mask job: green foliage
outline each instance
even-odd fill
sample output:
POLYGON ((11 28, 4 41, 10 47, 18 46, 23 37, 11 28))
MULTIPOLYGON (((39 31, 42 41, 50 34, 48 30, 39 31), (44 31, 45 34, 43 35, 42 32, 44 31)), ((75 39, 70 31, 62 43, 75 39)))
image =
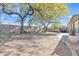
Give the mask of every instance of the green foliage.
POLYGON ((68 24, 67 27, 69 29, 71 29, 71 24, 68 24))
MULTIPOLYGON (((45 20, 44 19, 46 20, 47 18, 47 20, 53 18, 62 16, 68 13, 68 10, 67 5, 63 4, 50 3, 43 3, 39 4, 33 4, 35 5, 31 4, 33 8, 37 9, 35 11, 37 10, 38 13, 35 12, 35 14, 39 14, 42 16, 40 16, 41 18, 41 19, 45 20)), ((39 18, 37 19, 40 19, 39 16, 39 15, 37 17, 36 15, 34 16, 39 18)))
POLYGON ((60 24, 59 20, 55 20, 51 26, 53 29, 58 30, 61 28, 61 22, 60 24))
POLYGON ((20 3, 19 6, 20 10, 20 14, 25 15, 26 11, 27 13, 29 9, 29 7, 27 3, 20 3))
POLYGON ((16 8, 17 4, 11 3, 7 3, 3 4, 5 5, 4 9, 5 7, 5 11, 10 12, 16 12, 16 10, 17 6, 16 8))

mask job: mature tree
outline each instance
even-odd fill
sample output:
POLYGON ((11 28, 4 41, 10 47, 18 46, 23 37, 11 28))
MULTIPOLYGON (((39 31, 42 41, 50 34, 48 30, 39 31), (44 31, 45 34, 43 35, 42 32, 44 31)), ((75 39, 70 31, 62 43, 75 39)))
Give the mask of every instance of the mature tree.
POLYGON ((25 19, 28 15, 32 15, 33 13, 31 6, 28 4, 2 4, 2 10, 5 14, 12 15, 14 14, 19 16, 21 23, 20 34, 22 34, 24 32, 23 27, 24 26, 23 23, 25 19), (32 11, 32 12, 31 13, 31 11, 32 11))
POLYGON ((52 3, 43 3, 41 4, 30 4, 32 7, 35 13, 32 15, 35 16, 38 20, 39 18, 39 20, 44 27, 45 32, 46 31, 48 26, 51 22, 53 20, 55 20, 59 17, 66 15, 68 12, 68 8, 66 4, 58 4, 54 3, 56 4, 52 3))

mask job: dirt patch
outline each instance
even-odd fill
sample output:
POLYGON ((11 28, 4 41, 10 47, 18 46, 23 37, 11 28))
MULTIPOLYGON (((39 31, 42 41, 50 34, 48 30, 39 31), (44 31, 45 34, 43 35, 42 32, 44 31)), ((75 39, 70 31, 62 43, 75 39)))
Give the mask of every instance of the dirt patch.
MULTIPOLYGON (((13 55, 18 56, 22 55, 23 57, 23 55, 27 56, 30 55, 30 56, 34 55, 37 56, 35 55, 40 56, 48 55, 46 56, 50 55, 51 55, 51 54, 54 50, 58 42, 56 39, 56 35, 52 36, 52 35, 47 36, 43 35, 22 35, 24 36, 20 35, 22 36, 18 35, 14 36, 16 35, 13 36, 9 38, 8 36, 6 39, 1 39, 1 38, 0 36, 0 40, 4 41, 4 44, 2 41, 0 44, 0 55, 5 55, 3 56, 8 55, 6 56, 13 55)), ((6 37, 5 35, 4 37, 6 37)))

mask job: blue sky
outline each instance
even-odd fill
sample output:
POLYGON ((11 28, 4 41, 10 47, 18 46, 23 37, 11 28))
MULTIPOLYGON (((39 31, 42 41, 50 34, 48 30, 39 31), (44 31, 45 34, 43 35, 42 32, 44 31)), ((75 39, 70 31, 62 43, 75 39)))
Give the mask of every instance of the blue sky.
POLYGON ((76 14, 79 14, 79 3, 69 3, 68 5, 69 11, 68 15, 64 17, 64 18, 60 20, 62 24, 63 25, 67 25, 69 22, 72 16, 76 14))
MULTIPOLYGON (((72 16, 76 14, 79 14, 79 3, 68 3, 67 6, 68 4, 69 11, 68 15, 67 15, 61 19, 60 20, 61 24, 63 25, 67 25, 69 22, 72 16)), ((7 20, 2 21, 2 24, 3 23, 16 24, 17 24, 19 23, 15 20, 17 19, 18 21, 18 16, 12 15, 14 16, 11 16, 6 15, 1 12, 0 11, 1 14, 0 15, 2 20, 6 17, 3 17, 6 16, 7 17, 8 16, 8 17, 7 20)), ((28 20, 27 19, 26 24, 28 22, 29 18, 27 17, 28 20)))

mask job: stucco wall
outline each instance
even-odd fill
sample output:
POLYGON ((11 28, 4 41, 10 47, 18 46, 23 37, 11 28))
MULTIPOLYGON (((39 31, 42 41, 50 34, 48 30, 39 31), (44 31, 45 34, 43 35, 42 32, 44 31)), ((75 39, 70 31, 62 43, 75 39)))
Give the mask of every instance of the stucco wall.
POLYGON ((78 19, 74 21, 72 21, 71 26, 71 30, 75 30, 75 34, 77 34, 78 36, 79 30, 79 22, 78 24, 79 19, 78 19))

